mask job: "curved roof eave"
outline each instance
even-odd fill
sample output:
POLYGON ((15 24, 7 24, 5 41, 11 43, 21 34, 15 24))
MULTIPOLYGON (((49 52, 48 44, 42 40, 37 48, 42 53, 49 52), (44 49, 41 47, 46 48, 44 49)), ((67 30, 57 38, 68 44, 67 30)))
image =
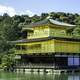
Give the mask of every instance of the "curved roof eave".
POLYGON ((53 24, 63 26, 74 27, 77 25, 68 24, 63 22, 61 22, 51 19, 48 20, 53 24))

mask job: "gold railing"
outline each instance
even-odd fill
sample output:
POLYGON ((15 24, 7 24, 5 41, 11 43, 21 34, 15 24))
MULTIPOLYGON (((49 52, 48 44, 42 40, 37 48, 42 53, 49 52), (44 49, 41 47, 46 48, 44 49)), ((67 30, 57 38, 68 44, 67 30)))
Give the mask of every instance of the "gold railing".
POLYGON ((27 54, 27 51, 25 50, 15 50, 15 54, 27 54))

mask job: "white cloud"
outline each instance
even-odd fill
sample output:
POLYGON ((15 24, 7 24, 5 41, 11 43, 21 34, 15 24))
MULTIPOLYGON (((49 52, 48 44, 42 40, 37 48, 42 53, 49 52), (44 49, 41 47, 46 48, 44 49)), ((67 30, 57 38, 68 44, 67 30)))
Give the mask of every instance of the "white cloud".
POLYGON ((11 7, 2 5, 0 5, 0 15, 4 15, 2 14, 7 13, 11 16, 14 16, 16 13, 15 9, 11 7))
POLYGON ((31 12, 33 11, 27 10, 25 11, 23 11, 18 14, 21 15, 29 15, 30 17, 34 15, 36 13, 31 12))
POLYGON ((18 15, 29 15, 30 17, 34 15, 34 13, 33 12, 29 10, 23 11, 17 11, 12 7, 8 6, 0 5, 0 15, 4 15, 2 14, 6 13, 12 17, 13 16, 17 14, 18 15))

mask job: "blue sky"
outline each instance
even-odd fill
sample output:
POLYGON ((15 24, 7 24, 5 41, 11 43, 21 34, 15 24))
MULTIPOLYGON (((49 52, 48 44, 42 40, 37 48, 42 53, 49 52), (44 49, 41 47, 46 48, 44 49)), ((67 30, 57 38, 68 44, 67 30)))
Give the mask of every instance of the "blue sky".
POLYGON ((31 16, 35 14, 39 14, 43 12, 49 12, 47 13, 55 11, 53 12, 67 12, 76 13, 80 13, 80 0, 0 0, 0 12, 1 16, 4 12, 6 12, 11 16, 15 15, 16 14, 27 14, 31 16))

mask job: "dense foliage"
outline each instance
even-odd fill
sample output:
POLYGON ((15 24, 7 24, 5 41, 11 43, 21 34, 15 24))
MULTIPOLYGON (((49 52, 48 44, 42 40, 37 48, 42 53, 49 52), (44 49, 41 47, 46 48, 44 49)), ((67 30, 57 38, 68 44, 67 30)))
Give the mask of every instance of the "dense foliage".
POLYGON ((11 17, 7 14, 6 13, 2 16, 0 16, 0 63, 5 61, 6 63, 5 59, 6 60, 9 59, 7 60, 11 59, 9 57, 11 56, 3 56, 6 55, 13 54, 14 52, 13 45, 8 42, 9 41, 13 41, 21 38, 21 34, 22 34, 21 30, 23 26, 22 27, 22 23, 23 25, 30 24, 30 23, 39 21, 44 19, 50 15, 54 20, 62 21, 63 22, 72 24, 77 25, 75 29, 70 31, 70 32, 74 34, 74 36, 78 36, 76 35, 80 36, 80 15, 78 14, 66 13, 60 12, 54 13, 56 12, 51 12, 50 14, 46 13, 42 13, 40 16, 36 15, 35 15, 31 17, 27 16, 29 15, 24 15, 18 16, 20 15, 16 15, 12 17, 11 17), (6 57, 8 58, 7 59, 3 58, 6 57))

